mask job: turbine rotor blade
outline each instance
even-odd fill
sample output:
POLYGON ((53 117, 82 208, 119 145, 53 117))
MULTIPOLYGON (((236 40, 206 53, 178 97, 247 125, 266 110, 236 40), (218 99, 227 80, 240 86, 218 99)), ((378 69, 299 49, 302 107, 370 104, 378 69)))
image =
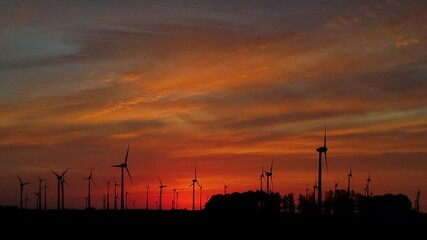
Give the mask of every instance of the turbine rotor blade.
POLYGON ((20 184, 24 184, 23 183, 19 176, 17 176, 20 182, 20 184))
POLYGON ((129 144, 128 146, 125 158, 125 164, 127 164, 128 157, 129 149, 129 144))
POLYGON ((273 159, 271 165, 270 170, 270 174, 272 172, 273 164, 273 159))
POLYGON ((52 170, 50 171, 57 176, 59 179, 61 176, 52 170))
POLYGON ((129 169, 126 167, 125 167, 129 177, 131 181, 132 184, 133 182, 129 169))
POLYGON ((61 176, 63 177, 68 170, 68 167, 62 174, 61 176))

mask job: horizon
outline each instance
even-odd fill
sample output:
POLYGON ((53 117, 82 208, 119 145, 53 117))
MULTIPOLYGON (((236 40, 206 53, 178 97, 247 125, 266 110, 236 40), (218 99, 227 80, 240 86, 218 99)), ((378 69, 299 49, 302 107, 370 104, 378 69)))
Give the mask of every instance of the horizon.
MULTIPOLYGON (((224 193, 224 184, 228 184, 227 193, 258 190, 262 164, 267 170, 273 160, 273 192, 303 194, 307 186, 311 190, 318 173, 318 147, 322 146, 325 125, 328 145, 328 171, 323 164, 323 191, 333 190, 336 180, 340 189, 347 189, 347 174, 352 167, 355 192, 362 193, 370 173, 373 195, 405 193, 414 204, 417 192, 421 191, 420 211, 427 212, 427 201, 423 196, 427 189, 427 78, 427 30, 427 1, 361 1, 351 2, 331 1, 185 1, 165 1, 100 2, 96 1, 47 1, 29 2, 1 1, 0 6, 0 50, 0 206, 20 206, 19 176, 23 182, 31 182, 23 188, 31 200, 28 208, 34 208, 36 203, 34 192, 39 190, 37 176, 48 179, 48 209, 56 209, 56 176, 50 171, 61 172, 66 169, 65 208, 84 209, 87 192, 87 179, 93 166, 92 206, 101 210, 108 179, 120 181, 120 169, 111 166, 123 163, 129 145, 128 166, 133 182, 125 174, 125 185, 129 193, 128 206, 145 209, 146 185, 150 185, 149 209, 154 209, 159 196, 159 176, 167 187, 163 189, 163 209, 170 209, 174 187, 179 191, 179 208, 192 209, 192 179, 197 165, 197 180, 203 187, 202 203, 212 195, 224 193)), ((196 210, 199 205, 198 188, 196 194, 196 210)))

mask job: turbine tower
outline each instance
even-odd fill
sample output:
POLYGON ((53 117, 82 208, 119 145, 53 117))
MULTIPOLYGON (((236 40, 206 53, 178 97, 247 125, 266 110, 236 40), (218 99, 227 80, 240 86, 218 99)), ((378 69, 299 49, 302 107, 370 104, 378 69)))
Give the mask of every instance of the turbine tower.
POLYGON ((117 192, 117 186, 119 186, 114 178, 114 210, 117 210, 117 197, 118 199, 117 192))
POLYGON ((38 209, 39 205, 39 192, 33 192, 35 196, 36 194, 36 208, 34 209, 38 209))
POLYGON ((47 179, 43 179, 41 178, 37 175, 39 182, 39 190, 37 196, 38 197, 37 201, 38 205, 37 203, 37 209, 41 210, 42 208, 42 181, 46 180, 47 179))
POLYGON ((164 187, 167 187, 167 185, 163 185, 161 180, 159 176, 160 187, 159 185, 159 210, 162 210, 162 192, 164 187))
POLYGON ((112 165, 112 167, 120 167, 121 169, 121 204, 121 210, 125 209, 124 208, 124 170, 125 168, 127 172, 131 182, 132 182, 132 179, 127 165, 129 149, 129 144, 127 150, 124 163, 116 165, 112 165))
POLYGON ((420 194, 420 191, 419 189, 416 196, 415 204, 415 206, 416 204, 415 209, 417 213, 421 212, 419 210, 420 194))
POLYGON ((61 183, 61 192, 62 194, 61 199, 62 209, 65 209, 65 202, 64 187, 64 183, 68 186, 69 186, 65 179, 65 173, 63 173, 61 183))
POLYGON ((267 194, 271 193, 272 192, 273 184, 272 174, 273 160, 271 163, 270 170, 269 172, 265 171, 265 172, 267 179, 267 194))
POLYGON ((148 210, 149 206, 149 199, 148 201, 149 197, 149 183, 146 187, 146 210, 148 210))
POLYGON ((202 210, 202 185, 199 185, 200 189, 200 199, 199 197, 200 205, 199 210, 202 210))
POLYGON ((68 170, 67 168, 61 175, 60 175, 52 170, 51 171, 57 178, 57 206, 58 210, 61 209, 61 186, 63 192, 63 178, 65 174, 68 170))
POLYGON ((264 173, 263 162, 262 165, 262 169, 261 174, 259 179, 260 183, 260 192, 264 191, 263 190, 263 185, 264 173))
POLYGON ((107 183, 107 197, 106 201, 107 205, 107 210, 111 209, 110 208, 110 190, 109 192, 111 180, 110 178, 108 181, 104 181, 107 183))
POLYGON ((316 178, 315 179, 315 183, 313 187, 313 194, 314 204, 316 204, 316 191, 318 188, 318 186, 316 178))
POLYGON ((91 207, 91 183, 92 181, 94 185, 96 185, 92 177, 93 168, 91 168, 91 171, 89 176, 83 179, 84 180, 88 180, 88 191, 87 204, 87 208, 90 209, 91 207))
POLYGON ((126 190, 128 189, 125 189, 125 208, 127 211, 128 207, 128 195, 131 194, 131 193, 126 190))
POLYGON ((202 186, 198 183, 196 175, 196 167, 195 165, 194 180, 193 178, 192 182, 189 187, 193 187, 192 203, 192 211, 196 210, 195 209, 195 188, 196 182, 199 187, 202 186))
MULTIPOLYGON (((23 190, 24 186, 29 184, 31 182, 23 182, 19 176, 17 176, 19 180, 20 184, 20 207, 22 210, 23 206, 23 190)), ((28 196, 27 197, 28 199, 28 196)))
POLYGON ((44 188, 44 209, 47 210, 47 191, 48 187, 47 186, 47 182, 45 182, 45 184, 43 188, 44 188))
POLYGON ((351 162, 350 165, 350 170, 348 174, 348 184, 347 191, 348 197, 351 197, 351 190, 352 188, 351 183, 353 180, 352 169, 351 162))
POLYGON ((225 196, 227 191, 226 191, 229 186, 230 186, 230 184, 228 185, 225 184, 225 182, 223 182, 224 186, 224 196, 225 196))
POLYGON ((366 196, 369 197, 369 196, 370 190, 369 192, 370 188, 370 184, 371 180, 370 176, 370 172, 369 170, 367 181, 366 192, 366 196))
POLYGON ((324 145, 320 147, 317 148, 316 151, 319 152, 319 156, 318 175, 318 208, 319 212, 321 212, 322 206, 322 153, 324 154, 325 158, 326 167, 328 170, 327 157, 327 151, 328 149, 326 143, 326 127, 325 125, 324 140, 324 145))

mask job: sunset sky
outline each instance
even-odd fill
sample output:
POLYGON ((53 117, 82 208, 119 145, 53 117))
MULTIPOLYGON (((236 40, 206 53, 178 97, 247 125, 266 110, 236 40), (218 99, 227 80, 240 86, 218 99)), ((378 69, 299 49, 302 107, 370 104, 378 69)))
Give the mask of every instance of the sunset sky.
POLYGON ((33 193, 38 190, 37 175, 48 180, 48 208, 56 208, 56 178, 49 170, 60 172, 68 168, 65 204, 67 208, 84 208, 87 191, 87 178, 93 166, 92 205, 102 209, 102 195, 107 193, 107 179, 120 179, 120 170, 110 165, 123 163, 127 146, 130 145, 128 165, 133 179, 133 184, 125 177, 129 207, 145 208, 146 187, 149 183, 150 208, 155 209, 159 194, 159 176, 167 187, 163 189, 163 209, 170 209, 174 186, 179 193, 179 208, 191 208, 192 191, 189 187, 197 164, 197 178, 203 186, 203 203, 213 194, 223 194, 224 184, 230 184, 226 192, 240 192, 258 189, 262 163, 266 171, 273 159, 273 189, 280 193, 304 193, 307 185, 311 190, 317 173, 318 155, 315 149, 323 144, 323 131, 326 124, 328 140, 328 174, 324 171, 323 190, 332 190, 336 180, 340 188, 347 189, 347 171, 352 167, 355 191, 362 194, 370 171, 373 194, 404 193, 414 202, 417 190, 421 190, 421 212, 427 210, 427 155, 427 1, 199 1, 163 1, 0 1, 0 205, 19 205, 20 190, 17 175, 31 183, 23 188, 30 198, 29 208, 35 208, 36 197, 33 193))

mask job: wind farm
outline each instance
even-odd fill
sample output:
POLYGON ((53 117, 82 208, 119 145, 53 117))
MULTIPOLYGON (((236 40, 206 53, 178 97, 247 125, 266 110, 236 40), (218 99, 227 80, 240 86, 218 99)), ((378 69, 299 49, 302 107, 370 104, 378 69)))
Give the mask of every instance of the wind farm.
POLYGON ((114 230, 110 222, 134 220, 143 230, 150 219, 159 226, 172 225, 178 221, 193 227, 227 219, 224 229, 241 221, 255 224, 254 229, 293 222, 358 223, 394 222, 411 223, 424 220, 427 209, 427 124, 427 80, 427 36, 425 29, 427 6, 425 1, 327 1, 185 1, 172 4, 168 1, 19 1, 3 0, 0 5, 4 10, 0 16, 0 154, 0 215, 41 222, 41 216, 49 216, 56 224, 70 215, 77 220, 83 215, 88 226, 99 218, 114 230))

